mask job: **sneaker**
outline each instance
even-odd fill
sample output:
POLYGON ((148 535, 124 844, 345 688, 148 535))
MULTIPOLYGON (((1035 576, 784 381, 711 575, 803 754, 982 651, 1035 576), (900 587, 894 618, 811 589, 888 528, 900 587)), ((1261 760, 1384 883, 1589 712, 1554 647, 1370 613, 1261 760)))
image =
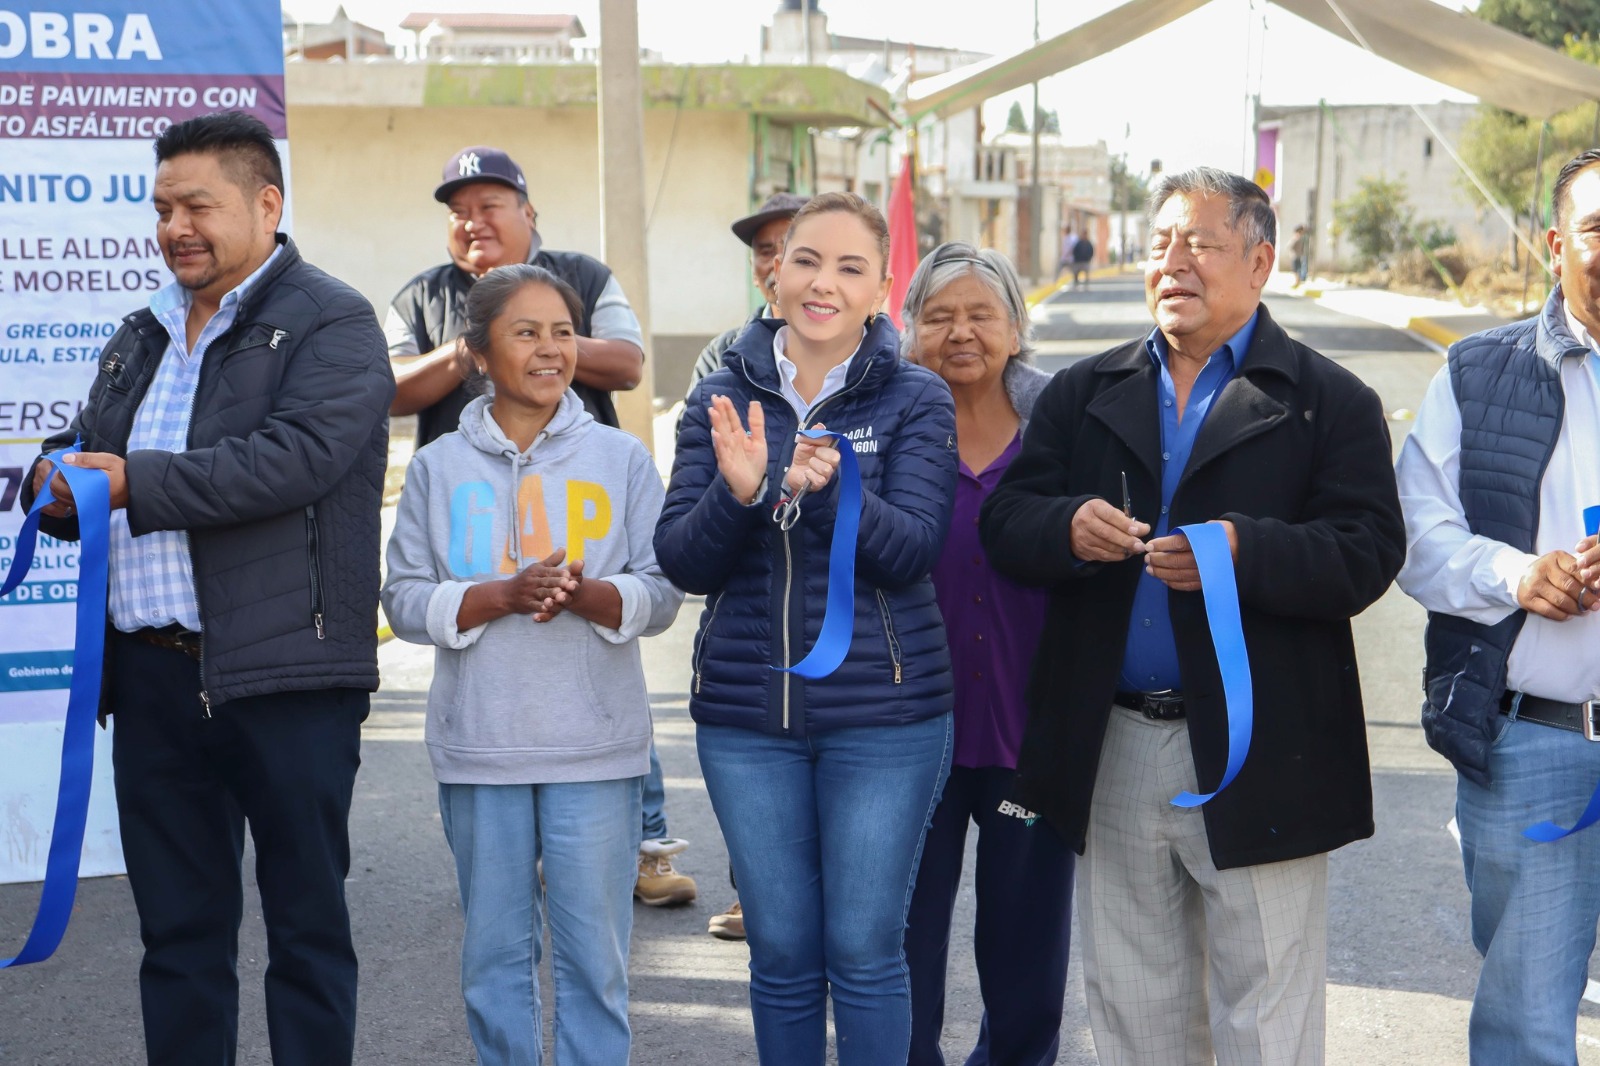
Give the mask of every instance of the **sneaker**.
POLYGON ((728 910, 711 918, 709 922, 708 932, 715 938, 733 941, 742 941, 746 938, 741 902, 736 899, 728 910))
POLYGON ((639 848, 638 877, 633 894, 636 899, 649 906, 663 906, 689 903, 697 898, 697 889, 694 880, 689 876, 677 873, 672 866, 671 857, 684 851, 688 845, 687 841, 673 837, 642 841, 639 848))

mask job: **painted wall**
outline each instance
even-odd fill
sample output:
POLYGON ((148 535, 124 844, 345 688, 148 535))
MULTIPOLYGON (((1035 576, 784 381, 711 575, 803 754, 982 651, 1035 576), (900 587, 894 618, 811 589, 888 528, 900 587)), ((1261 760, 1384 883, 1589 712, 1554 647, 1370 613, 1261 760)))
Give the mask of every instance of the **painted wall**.
MULTIPOLYGON (((593 108, 291 106, 289 112, 297 241, 308 259, 358 288, 382 312, 397 289, 417 272, 444 260, 445 210, 431 198, 444 162, 463 145, 489 142, 508 151, 524 169, 546 247, 601 255, 597 113, 593 108)), ((744 319, 749 305, 748 250, 727 229, 732 220, 748 213, 751 137, 748 113, 646 109, 645 118, 652 341, 657 396, 677 398, 686 386, 689 367, 705 340, 744 319)))
MULTIPOLYGON (((1369 177, 1403 181, 1417 221, 1440 221, 1454 230, 1461 244, 1492 251, 1504 249, 1509 239, 1505 225, 1476 194, 1465 188, 1446 149, 1408 105, 1330 107, 1322 123, 1322 167, 1317 170, 1318 109, 1263 109, 1263 126, 1275 121, 1279 125, 1277 187, 1273 193, 1279 209, 1279 265, 1289 270, 1289 245, 1295 225, 1310 222, 1309 193, 1320 186, 1316 223, 1315 265, 1325 269, 1351 265, 1351 249, 1331 234, 1334 204, 1356 192, 1360 179, 1369 177)), ((1444 101, 1420 108, 1451 143, 1457 143, 1477 105, 1444 101)))

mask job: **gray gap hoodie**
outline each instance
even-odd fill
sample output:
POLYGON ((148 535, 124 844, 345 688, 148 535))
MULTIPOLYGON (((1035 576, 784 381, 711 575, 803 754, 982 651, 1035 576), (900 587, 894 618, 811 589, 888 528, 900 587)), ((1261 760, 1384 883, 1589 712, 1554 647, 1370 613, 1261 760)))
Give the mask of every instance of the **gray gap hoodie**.
POLYGON ((490 397, 477 397, 462 413, 460 428, 420 450, 409 467, 388 552, 382 604, 398 638, 438 646, 427 714, 426 740, 435 776, 443 783, 509 784, 612 780, 647 773, 652 720, 636 638, 662 632, 672 623, 683 598, 658 568, 651 541, 665 493, 651 456, 635 437, 596 422, 570 390, 545 430, 526 451, 519 451, 490 416, 490 397), (622 599, 621 628, 609 629, 565 611, 546 624, 516 614, 461 632, 455 621, 466 591, 477 582, 506 578, 559 547, 584 560, 584 580, 605 579, 615 585, 622 599))

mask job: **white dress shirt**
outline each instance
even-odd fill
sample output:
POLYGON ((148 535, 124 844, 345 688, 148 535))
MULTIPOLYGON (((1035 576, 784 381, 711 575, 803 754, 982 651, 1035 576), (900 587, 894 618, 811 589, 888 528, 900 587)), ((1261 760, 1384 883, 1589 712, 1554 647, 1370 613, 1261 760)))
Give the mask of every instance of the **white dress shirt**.
MULTIPOLYGON (((860 343, 848 358, 827 372, 821 387, 813 400, 808 404, 797 392, 794 384, 799 368, 785 355, 789 326, 783 325, 774 333, 772 344, 774 359, 780 380, 780 393, 794 410, 799 428, 808 428, 809 412, 830 397, 842 390, 855 355, 860 353, 860 343)), ((864 327, 862 337, 863 342, 867 334, 864 327)))
MULTIPOLYGON (((1447 366, 1433 379, 1397 463, 1397 480, 1407 530, 1408 554, 1397 583, 1427 609, 1493 625, 1517 610, 1517 586, 1538 557, 1555 550, 1572 551, 1584 534, 1582 509, 1600 503, 1600 359, 1593 337, 1567 312, 1567 325, 1588 353, 1563 356, 1559 369, 1566 408, 1560 433, 1540 485, 1539 522, 1532 554, 1470 531, 1459 495, 1460 415, 1447 366)), ((1511 650, 1508 666, 1508 688, 1551 699, 1575 702, 1600 696, 1600 630, 1595 616, 1587 613, 1558 623, 1530 613, 1511 650)))

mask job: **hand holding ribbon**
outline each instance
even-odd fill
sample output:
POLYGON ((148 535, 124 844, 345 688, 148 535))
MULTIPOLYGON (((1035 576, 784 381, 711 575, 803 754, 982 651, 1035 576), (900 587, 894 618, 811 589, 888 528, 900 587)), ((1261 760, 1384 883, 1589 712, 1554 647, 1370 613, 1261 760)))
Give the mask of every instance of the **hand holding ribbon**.
MULTIPOLYGON (((93 729, 98 713, 105 631, 111 485, 103 469, 70 465, 64 459, 81 454, 81 441, 71 447, 45 456, 42 462, 65 478, 79 522, 80 546, 74 665, 63 732, 62 769, 42 897, 32 928, 19 955, 0 961, 0 969, 48 959, 58 946, 68 924, 74 900, 88 810, 93 762, 93 729)), ((17 536, 12 568, 0 588, 0 597, 16 588, 31 569, 41 515, 54 503, 53 478, 47 477, 17 536)))
MULTIPOLYGON (((1588 828, 1600 820, 1600 785, 1597 785, 1586 806, 1575 824, 1568 830, 1551 821, 1543 821, 1524 829, 1523 835, 1534 842, 1547 843, 1559 840, 1588 828)), ((1587 536, 1593 539, 1600 530, 1600 506, 1590 506, 1583 511, 1583 518, 1587 536)))

